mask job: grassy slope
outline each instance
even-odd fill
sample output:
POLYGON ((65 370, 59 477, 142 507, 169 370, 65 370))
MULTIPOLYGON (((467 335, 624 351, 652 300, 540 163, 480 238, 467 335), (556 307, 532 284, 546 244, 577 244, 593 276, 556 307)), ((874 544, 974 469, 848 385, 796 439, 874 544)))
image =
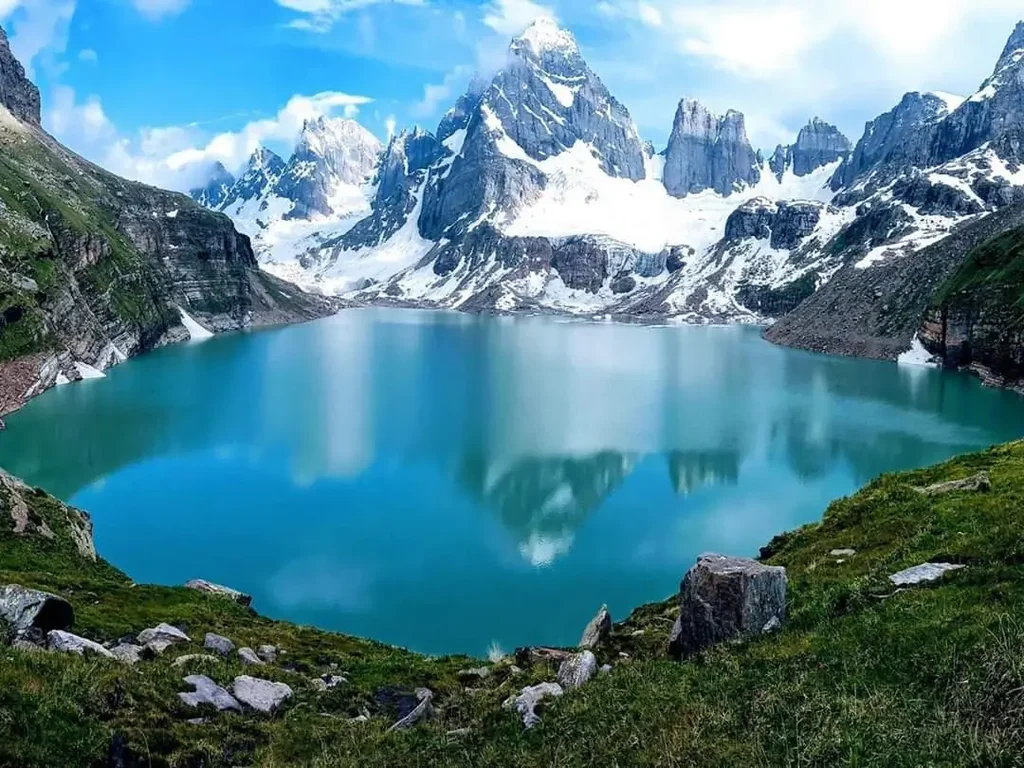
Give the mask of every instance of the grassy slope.
MULTIPOLYGON (((76 603, 79 633, 103 640, 162 621, 184 624, 195 639, 211 629, 245 643, 280 644, 300 672, 263 668, 258 674, 289 682, 297 698, 275 717, 220 715, 203 727, 183 722, 193 715, 175 700, 183 672, 169 669, 169 657, 128 669, 111 662, 3 650, 0 654, 0 765, 36 766, 105 764, 114 735, 119 733, 143 765, 389 766, 426 765, 564 766, 705 765, 1024 765, 1024 443, 1017 443, 913 473, 886 476, 830 507, 822 523, 779 537, 765 550, 771 561, 790 569, 791 620, 783 632, 750 644, 720 648, 691 663, 671 663, 662 654, 674 611, 671 602, 643 607, 615 630, 611 645, 598 655, 617 664, 615 671, 547 707, 541 727, 526 733, 499 704, 512 690, 555 674, 539 665, 513 677, 505 665, 474 692, 460 685, 454 672, 470 663, 464 659, 431 660, 368 642, 265 620, 231 604, 180 589, 131 586, 122 574, 102 562, 87 567, 60 541, 51 544, 0 532, 0 583, 11 581, 57 590, 76 603), (444 712, 439 720, 401 735, 384 732, 394 718, 374 695, 383 685, 409 690, 420 684, 435 689, 444 712), (926 560, 946 560, 970 565, 936 586, 892 594, 886 575, 926 560), (910 487, 963 476, 988 469, 994 486, 989 494, 962 493, 927 499, 910 487), (328 694, 316 694, 307 683, 309 674, 342 669, 352 683, 328 694), (343 720, 366 706, 374 716, 368 724, 350 725, 343 720), (840 564, 828 551, 849 546, 859 553, 840 564), (468 737, 446 736, 447 730, 471 725, 468 737)), ((226 684, 241 670, 232 662, 220 662, 203 671, 226 684)), ((53 504, 40 495, 32 507, 44 516, 53 504)), ((197 652, 195 645, 173 649, 170 654, 197 652)))

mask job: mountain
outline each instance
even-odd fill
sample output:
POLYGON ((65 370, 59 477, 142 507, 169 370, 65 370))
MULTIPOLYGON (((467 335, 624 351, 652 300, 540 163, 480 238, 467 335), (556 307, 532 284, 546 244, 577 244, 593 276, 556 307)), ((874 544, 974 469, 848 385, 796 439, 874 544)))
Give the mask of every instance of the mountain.
MULTIPOLYGON (((456 308, 469 311, 558 311, 706 321, 776 323, 768 335, 772 340, 834 350, 867 350, 893 357, 910 346, 913 332, 868 345, 854 342, 841 318, 860 316, 853 299, 863 274, 898 261, 909 265, 956 229, 1024 199, 1023 140, 1024 25, 1017 27, 980 91, 968 99, 937 92, 910 92, 892 109, 868 123, 854 146, 836 127, 817 117, 806 122, 792 145, 778 146, 766 159, 748 141, 743 114, 731 109, 720 117, 690 98, 679 101, 667 147, 659 153, 641 137, 627 109, 591 70, 571 33, 541 17, 510 43, 505 65, 487 80, 476 79, 442 118, 434 134, 419 128, 400 132, 379 151, 354 128, 330 139, 356 173, 343 180, 326 163, 302 163, 309 140, 302 136, 289 166, 302 167, 307 188, 321 190, 306 201, 279 181, 252 203, 226 210, 253 239, 266 268, 312 289, 367 301, 456 308), (351 190, 343 205, 323 203, 340 198, 331 189, 351 190)), ((950 276, 936 269, 921 290, 950 276)), ((925 312, 930 298, 925 290, 914 311, 925 312)))
POLYGON ((228 217, 208 211, 185 196, 126 181, 100 169, 69 151, 40 129, 39 94, 11 53, 5 36, 0 31, 0 415, 56 383, 95 375, 126 358, 165 344, 188 339, 191 334, 307 319, 330 312, 333 305, 260 271, 248 239, 236 231, 228 217))
POLYGON ((747 136, 744 115, 731 109, 723 118, 713 115, 697 101, 685 99, 679 103, 667 148, 664 153, 664 184, 670 195, 680 197, 711 188, 723 196, 749 185, 755 185, 760 179, 760 164, 747 136))

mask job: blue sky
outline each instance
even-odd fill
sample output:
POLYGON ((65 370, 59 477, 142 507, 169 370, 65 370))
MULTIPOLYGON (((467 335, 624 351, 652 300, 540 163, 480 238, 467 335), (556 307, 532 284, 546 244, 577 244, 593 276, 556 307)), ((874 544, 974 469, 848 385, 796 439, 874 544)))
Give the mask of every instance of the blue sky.
POLYGON ((118 173, 165 186, 186 188, 214 157, 237 166, 257 140, 286 153, 305 117, 324 113, 354 116, 383 139, 392 127, 419 124, 431 130, 476 71, 496 68, 510 39, 538 14, 552 15, 574 32, 590 65, 633 114, 643 135, 662 147, 667 138, 676 104, 682 96, 698 97, 719 113, 731 107, 745 112, 753 143, 766 149, 789 139, 812 114, 836 123, 856 141, 866 120, 889 108, 908 90, 942 90, 965 95, 973 92, 990 71, 1015 22, 1024 15, 1020 0, 645 0, 485 0, 39 0, 0 0, 0 18, 43 93, 45 127, 73 148, 118 173))

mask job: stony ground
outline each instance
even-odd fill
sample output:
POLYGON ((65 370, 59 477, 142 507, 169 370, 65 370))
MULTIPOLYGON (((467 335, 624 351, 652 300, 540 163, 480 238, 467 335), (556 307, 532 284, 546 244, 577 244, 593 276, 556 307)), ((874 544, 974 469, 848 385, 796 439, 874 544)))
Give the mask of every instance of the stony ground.
POLYGON ((544 699, 535 710, 540 722, 525 730, 521 713, 502 705, 528 686, 556 682, 564 654, 528 649, 497 663, 461 658, 427 658, 375 643, 265 619, 232 600, 190 589, 140 586, 100 559, 93 561, 71 529, 77 514, 41 492, 0 487, 0 585, 13 583, 62 595, 75 607, 74 634, 111 646, 152 641, 162 621, 186 635, 132 664, 100 654, 79 655, 10 647, 0 648, 0 766, 154 765, 159 766, 705 766, 741 765, 1016 766, 1024 762, 1024 445, 1018 442, 918 472, 886 476, 829 508, 822 523, 778 537, 761 552, 766 562, 788 568, 788 621, 783 629, 744 643, 725 644, 681 663, 668 658, 668 639, 679 610, 675 600, 640 608, 595 648, 594 665, 612 665, 575 690, 544 699), (927 584, 897 587, 889 576, 928 561, 965 566, 927 584), (195 708, 178 694, 205 690, 224 693, 240 704, 221 712, 207 703, 195 708), (254 707, 250 679, 285 684, 257 691, 276 700, 265 714, 254 707), (985 470, 990 481, 923 494, 916 489, 975 476, 985 470), (235 649, 208 648, 207 632, 231 641, 235 649), (393 727, 418 709, 409 728, 393 727))

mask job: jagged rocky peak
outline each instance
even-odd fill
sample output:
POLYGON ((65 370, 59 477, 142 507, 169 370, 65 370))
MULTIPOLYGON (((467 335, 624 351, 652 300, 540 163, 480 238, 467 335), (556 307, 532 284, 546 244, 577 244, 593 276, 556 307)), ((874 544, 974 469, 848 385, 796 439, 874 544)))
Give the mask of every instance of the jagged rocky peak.
POLYGON ((208 175, 210 179, 205 186, 194 189, 190 192, 190 196, 202 206, 213 209, 220 209, 229 198, 236 181, 234 177, 221 162, 216 162, 212 167, 208 175))
POLYGON ((0 103, 5 107, 17 118, 25 122, 38 127, 41 123, 41 103, 39 90, 27 77, 23 66, 12 53, 6 33, 0 26, 0 103))
POLYGON ((791 170, 797 177, 805 176, 824 166, 847 159, 852 151, 853 145, 849 140, 837 127, 814 116, 801 130, 794 144, 787 146, 778 146, 769 162, 771 170, 781 180, 786 170, 791 170))
POLYGON ((356 121, 350 119, 322 117, 305 122, 294 153, 274 187, 274 194, 292 201, 295 205, 285 217, 291 219, 307 219, 317 216, 330 216, 335 212, 332 200, 343 186, 356 187, 369 181, 375 174, 379 157, 383 147, 376 137, 356 121))
POLYGON ((554 19, 548 16, 541 16, 533 21, 520 36, 512 41, 510 49, 515 54, 530 56, 547 64, 562 64, 577 65, 583 63, 579 47, 572 33, 560 27, 554 19))
POLYGON ((466 92, 459 97, 454 106, 445 113, 438 126, 436 137, 439 141, 443 142, 458 131, 467 128, 469 121, 479 105, 487 84, 478 78, 474 78, 466 92))
POLYGON ((672 131, 665 152, 664 184, 669 194, 678 197, 710 189, 726 196, 746 185, 756 184, 760 179, 758 158, 747 137, 744 114, 731 109, 722 117, 716 116, 697 100, 683 98, 677 108, 672 131))
POLYGON ((238 179, 224 201, 225 206, 237 200, 244 201, 255 199, 263 195, 273 188, 287 168, 286 163, 274 152, 260 145, 252 154, 247 164, 245 173, 238 179))
POLYGON ((832 180, 833 190, 851 186, 863 175, 872 171, 881 171, 883 179, 896 176, 909 167, 927 167, 930 163, 932 127, 950 114, 950 107, 956 102, 947 94, 911 92, 906 94, 894 108, 866 124, 864 133, 846 162, 838 169, 832 180))
POLYGON ((377 199, 386 198, 399 186, 408 187, 421 181, 422 172, 446 154, 447 150, 433 135, 417 127, 410 130, 403 130, 391 137, 382 155, 377 173, 377 199))
POLYGON ((1020 21, 1016 26, 1008 41, 1001 55, 996 67, 996 72, 1009 64, 1016 63, 1012 60, 1019 54, 1024 57, 1024 21, 1020 21))

